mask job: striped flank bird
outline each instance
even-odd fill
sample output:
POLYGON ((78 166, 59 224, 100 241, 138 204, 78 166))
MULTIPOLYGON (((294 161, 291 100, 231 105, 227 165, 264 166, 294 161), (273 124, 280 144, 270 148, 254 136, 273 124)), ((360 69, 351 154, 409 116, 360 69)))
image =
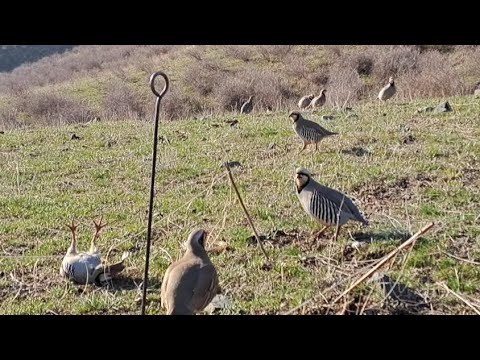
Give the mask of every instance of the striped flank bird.
POLYGON ((323 139, 330 136, 334 135, 338 135, 338 133, 332 132, 324 128, 317 123, 313 121, 308 120, 303 117, 300 112, 295 111, 290 113, 289 118, 291 118, 293 122, 292 126, 296 134, 300 137, 303 142, 303 146, 299 153, 299 154, 305 150, 308 144, 315 144, 315 148, 318 152, 318 143, 323 139))
POLYGON ((334 189, 322 185, 313 179, 311 174, 307 169, 301 168, 297 168, 295 172, 295 183, 298 197, 301 204, 306 213, 324 226, 319 232, 315 234, 317 238, 323 234, 329 227, 333 226, 337 227, 335 234, 335 241, 340 231, 340 227, 344 225, 351 220, 357 221, 369 226, 369 222, 365 219, 351 199, 344 194, 334 189))

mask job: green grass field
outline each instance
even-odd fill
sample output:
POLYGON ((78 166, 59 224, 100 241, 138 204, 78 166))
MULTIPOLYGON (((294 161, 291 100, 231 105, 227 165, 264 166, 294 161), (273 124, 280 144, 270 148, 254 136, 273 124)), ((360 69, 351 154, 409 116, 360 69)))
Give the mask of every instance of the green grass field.
MULTIPOLYGON (((440 99, 407 104, 364 104, 354 108, 355 117, 327 111, 304 115, 341 134, 324 140, 315 154, 313 147, 298 156, 302 144, 294 133, 287 113, 257 114, 236 117, 240 124, 234 128, 227 123, 234 115, 208 119, 161 123, 150 277, 148 314, 162 314, 159 295, 162 277, 168 265, 182 254, 181 244, 193 228, 201 226, 209 231, 208 247, 214 249, 210 256, 217 268, 223 293, 233 302, 233 308, 218 311, 224 314, 281 314, 295 308, 294 314, 316 314, 335 313, 338 309, 327 304, 353 281, 355 272, 399 246, 401 241, 433 220, 435 226, 416 243, 412 251, 403 252, 385 273, 429 300, 422 313, 471 314, 475 312, 464 301, 480 311, 480 119, 480 99, 460 97, 448 99, 455 111, 443 114, 414 114, 418 107, 437 104, 440 99), (372 225, 368 228, 353 222, 344 227, 338 242, 318 247, 310 233, 320 227, 303 212, 294 191, 293 172, 298 165, 310 169, 318 181, 342 191, 354 198, 372 225), (231 170, 271 260, 267 266, 222 165, 226 161, 237 161, 242 165, 231 170), (346 256, 345 250, 360 233, 370 233, 376 241, 346 256), (334 121, 320 121, 322 114, 335 114, 334 121), (315 300, 297 309, 300 304, 315 296, 315 300), (464 300, 447 291, 443 284, 464 300)), ((143 274, 153 127, 151 123, 120 121, 107 123, 6 131, 0 135, 0 314, 135 314, 140 312, 139 289, 143 274), (119 259, 123 251, 131 251, 126 268, 111 287, 75 286, 60 277, 58 269, 70 241, 70 233, 65 225, 75 218, 79 223, 80 249, 87 249, 94 228, 92 220, 103 215, 108 224, 100 238, 99 246, 104 255, 111 246, 112 261, 119 259), (80 140, 70 139, 74 132, 80 140)), ((398 313, 414 311, 400 301, 390 301, 375 282, 367 282, 354 290, 341 305, 346 313, 398 313)), ((325 233, 324 242, 333 238, 332 231, 325 233)))

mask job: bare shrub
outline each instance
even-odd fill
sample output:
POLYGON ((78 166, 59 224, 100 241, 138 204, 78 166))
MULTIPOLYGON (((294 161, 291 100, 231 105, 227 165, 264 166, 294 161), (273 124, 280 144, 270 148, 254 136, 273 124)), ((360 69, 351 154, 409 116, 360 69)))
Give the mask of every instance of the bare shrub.
POLYGON ((83 101, 52 93, 31 93, 27 97, 17 98, 16 108, 20 111, 27 114, 34 119, 35 123, 50 124, 59 124, 80 123, 92 120, 96 115, 87 104, 83 101))
POLYGON ((252 59, 253 55, 253 51, 249 45, 223 45, 222 48, 227 56, 244 61, 244 62, 248 62, 252 59))
POLYGON ((269 62, 275 62, 282 61, 293 49, 295 45, 257 45, 256 48, 257 50, 263 58, 265 60, 269 62))
POLYGON ((285 66, 285 72, 287 76, 303 79, 308 79, 311 73, 308 66, 307 61, 302 57, 290 57, 288 62, 285 66))
POLYGON ((248 100, 249 96, 254 94, 254 86, 253 81, 248 79, 232 75, 233 76, 227 76, 216 89, 216 99, 220 110, 225 111, 239 111, 244 101, 248 100))
POLYGON ((429 51, 437 51, 441 53, 449 53, 453 52, 456 48, 456 46, 454 45, 417 45, 416 47, 420 52, 421 53, 429 51))
POLYGON ((458 46, 456 51, 448 56, 452 67, 454 67, 457 73, 461 78, 467 88, 467 92, 472 93, 480 80, 480 48, 476 46, 464 46, 462 47, 458 46))
POLYGON ((243 103, 248 100, 249 96, 254 95, 254 106, 257 110, 266 108, 279 109, 289 102, 288 100, 296 96, 282 77, 268 70, 260 70, 256 68, 248 68, 236 74, 227 76, 220 84, 217 88, 216 95, 216 99, 221 111, 239 111, 243 103))
POLYGON ((338 62, 331 67, 330 72, 330 78, 328 88, 329 89, 327 99, 328 103, 336 108, 343 108, 348 105, 350 105, 359 98, 363 87, 363 83, 356 70, 352 67, 345 66, 345 62, 338 62))
POLYGON ((372 46, 367 50, 366 54, 369 58, 374 59, 374 64, 372 74, 376 80, 383 83, 391 76, 395 77, 413 70, 416 66, 419 55, 419 51, 415 47, 409 46, 372 46))
POLYGON ((359 75, 361 75, 366 76, 371 75, 374 65, 374 60, 370 57, 364 54, 359 54, 355 56, 352 56, 352 62, 355 69, 359 75))
POLYGON ((169 120, 185 119, 193 116, 202 112, 202 105, 194 98, 186 96, 186 94, 177 88, 172 86, 169 91, 165 96, 162 101, 161 112, 162 110, 162 116, 169 120))
POLYGON ((222 67, 217 61, 209 60, 196 60, 186 70, 184 74, 183 81, 187 86, 192 88, 199 96, 206 96, 211 94, 221 81, 224 76, 230 72, 222 67))
POLYGON ((436 51, 424 52, 419 58, 417 67, 406 74, 401 78, 401 86, 398 86, 399 96, 410 100, 416 97, 433 97, 458 95, 466 92, 466 88, 461 78, 442 54, 436 51))
POLYGON ((139 93, 129 84, 119 80, 115 80, 109 84, 104 100, 103 107, 107 118, 132 118, 143 119, 146 115, 145 107, 146 105, 139 93))
POLYGON ((8 106, 4 108, 0 108, 0 129, 4 130, 9 129, 21 127, 21 123, 17 120, 18 116, 18 112, 16 108, 8 106))

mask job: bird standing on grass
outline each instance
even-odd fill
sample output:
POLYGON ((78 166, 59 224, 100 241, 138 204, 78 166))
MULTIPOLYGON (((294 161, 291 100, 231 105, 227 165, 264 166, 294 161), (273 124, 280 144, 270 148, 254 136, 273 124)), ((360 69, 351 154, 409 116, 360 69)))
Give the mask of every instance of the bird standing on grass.
POLYGON ((395 95, 396 91, 396 89, 394 79, 395 78, 391 77, 389 79, 389 83, 384 87, 383 87, 379 93, 378 98, 380 100, 385 101, 391 98, 395 95))
POLYGON ((289 116, 293 121, 293 128, 296 134, 301 138, 303 142, 303 146, 299 153, 303 152, 308 144, 315 144, 315 149, 318 150, 318 144, 323 138, 334 135, 337 135, 337 133, 331 132, 321 126, 317 123, 306 119, 302 116, 300 112, 291 112, 289 116))
POLYGON ((248 101, 245 102, 241 107, 240 113, 243 114, 247 114, 251 112, 252 112, 253 108, 253 95, 249 97, 248 101))
POLYGON ((322 107, 326 102, 326 94, 325 94, 327 90, 326 89, 322 89, 319 96, 313 98, 313 99, 310 104, 310 107, 314 110, 319 107, 322 107))
POLYGON ((167 268, 161 287, 161 304, 166 310, 167 315, 192 315, 205 309, 220 290, 217 272, 214 266, 210 260, 205 249, 205 242, 207 234, 204 230, 200 229, 190 233, 186 243, 186 251, 182 259, 173 263, 167 268))
POLYGON ((104 282, 110 280, 125 268, 124 261, 128 256, 128 252, 124 253, 120 262, 109 266, 104 264, 98 251, 96 244, 98 238, 101 230, 107 224, 102 224, 100 219, 98 223, 94 221, 96 230, 94 235, 88 252, 78 252, 77 247, 76 230, 78 226, 72 221, 72 225, 67 225, 70 229, 72 233, 72 241, 62 261, 60 269, 60 274, 68 279, 73 281, 78 284, 88 284, 104 282))
POLYGON ((304 110, 310 105, 312 100, 314 97, 313 93, 308 95, 304 96, 300 99, 298 103, 298 108, 299 106, 300 110, 304 110))
POLYGON ((335 236, 335 241, 340 231, 340 227, 344 225, 350 220, 358 221, 365 225, 370 224, 362 215, 357 207, 349 197, 342 193, 334 189, 322 185, 313 179, 310 172, 306 169, 302 168, 297 168, 295 172, 295 183, 298 197, 302 206, 306 213, 325 226, 316 235, 317 238, 323 234, 330 226, 338 226, 335 236))

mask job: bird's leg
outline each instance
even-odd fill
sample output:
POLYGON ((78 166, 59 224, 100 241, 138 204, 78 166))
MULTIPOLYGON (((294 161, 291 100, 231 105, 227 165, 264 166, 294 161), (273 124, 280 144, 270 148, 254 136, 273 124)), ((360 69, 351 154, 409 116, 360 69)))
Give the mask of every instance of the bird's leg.
POLYGON ((315 143, 315 150, 318 151, 318 143, 315 143))
POLYGON ((340 229, 341 227, 337 225, 334 237, 334 242, 336 242, 339 234, 340 234, 340 229))
POLYGON ((74 224, 74 220, 72 218, 72 223, 71 225, 67 224, 66 226, 71 230, 72 234, 72 239, 71 244, 67 251, 67 254, 72 254, 72 255, 77 253, 76 242, 76 230, 78 226, 74 224))
POLYGON ((98 223, 94 220, 93 221, 95 225, 96 230, 94 235, 91 241, 91 245, 89 251, 90 253, 94 253, 97 252, 96 241, 102 228, 106 226, 108 224, 102 224, 103 217, 103 215, 98 223))
POLYGON ((328 228, 328 226, 324 226, 321 230, 316 233, 312 234, 314 235, 314 238, 318 239, 328 228))
POLYGON ((299 153, 297 154, 301 154, 306 148, 307 144, 306 142, 303 142, 303 146, 299 153))
POLYGON ((316 238, 317 243, 316 250, 320 250, 320 249, 325 247, 326 244, 325 241, 320 241, 319 239, 322 234, 328 229, 328 226, 324 226, 320 231, 315 234, 314 235, 315 240, 316 238))

